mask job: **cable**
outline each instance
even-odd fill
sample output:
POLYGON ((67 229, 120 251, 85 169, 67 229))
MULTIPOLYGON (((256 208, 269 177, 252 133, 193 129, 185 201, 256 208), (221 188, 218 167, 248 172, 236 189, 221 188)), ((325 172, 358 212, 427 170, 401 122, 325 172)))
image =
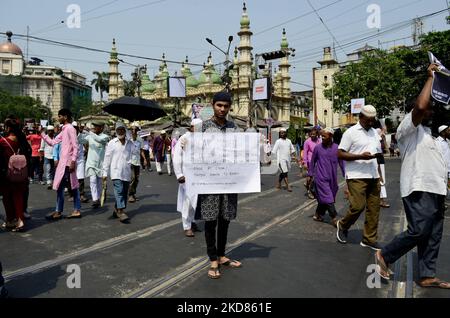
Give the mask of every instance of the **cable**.
MULTIPOLYGON (((119 1, 120 0, 114 0, 109 2, 94 8, 85 12, 83 12, 83 15, 86 15, 92 12, 107 6, 119 1)), ((60 27, 63 22, 59 22, 46 27, 41 29, 32 34, 36 35, 47 31, 47 29, 55 28, 53 27, 57 26, 60 27)))
MULTIPOLYGON (((116 11, 105 14, 98 16, 86 19, 87 20, 81 20, 82 24, 83 23, 93 20, 98 19, 109 16, 113 15, 118 14, 132 10, 160 3, 168 1, 169 0, 157 0, 159 1, 154 1, 136 6, 131 7, 116 11)), ((46 31, 44 32, 49 32, 54 31, 62 27, 62 25, 59 25, 54 28, 46 31)))
MULTIPOLYGON (((101 53, 105 53, 110 54, 111 52, 109 51, 78 45, 57 41, 47 39, 34 36, 28 36, 29 39, 35 40, 35 42, 44 44, 60 46, 67 47, 75 49, 82 49, 95 52, 101 53)), ((161 59, 135 55, 123 53, 118 53, 118 55, 135 58, 161 62, 164 61, 167 63, 178 64, 185 64, 195 66, 203 66, 202 64, 190 63, 176 61, 166 60, 161 59)), ((27 38, 27 35, 15 34, 15 36, 22 38, 27 38)), ((7 35, 3 32, 0 32, 0 34, 7 35)))
MULTIPOLYGON (((256 36, 266 32, 284 25, 299 19, 307 16, 315 12, 313 11, 309 11, 311 12, 308 12, 299 16, 295 17, 276 25, 263 30, 255 33, 254 36, 256 36)), ((338 0, 331 3, 329 4, 316 9, 320 11, 321 10, 331 6, 335 4, 344 1, 342 0, 338 0)))
POLYGON ((342 47, 339 42, 331 31, 326 24, 315 8, 313 6, 310 1, 311 0, 307 0, 307 1, 310 6, 314 11, 317 16, 328 32, 332 37, 334 41, 338 44, 339 48, 341 49, 344 54, 346 54, 345 50, 342 47))

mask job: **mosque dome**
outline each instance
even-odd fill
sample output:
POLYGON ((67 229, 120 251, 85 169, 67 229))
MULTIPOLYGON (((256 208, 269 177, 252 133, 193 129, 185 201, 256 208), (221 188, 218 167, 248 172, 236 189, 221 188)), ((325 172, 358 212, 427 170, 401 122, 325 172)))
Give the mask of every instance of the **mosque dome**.
POLYGON ((0 53, 6 53, 18 55, 23 56, 23 53, 19 46, 11 42, 11 38, 13 34, 10 30, 6 34, 8 37, 7 41, 3 43, 0 44, 0 53))

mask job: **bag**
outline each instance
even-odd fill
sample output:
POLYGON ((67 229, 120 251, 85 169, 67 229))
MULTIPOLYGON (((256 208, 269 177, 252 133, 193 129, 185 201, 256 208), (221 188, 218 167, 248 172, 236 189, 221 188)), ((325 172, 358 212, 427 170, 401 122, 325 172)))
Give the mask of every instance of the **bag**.
POLYGON ((25 156, 19 154, 20 150, 15 154, 14 150, 6 139, 2 137, 9 146, 13 152, 13 155, 9 159, 8 164, 8 168, 6 176, 9 181, 13 183, 25 183, 28 179, 28 174, 27 161, 25 156))

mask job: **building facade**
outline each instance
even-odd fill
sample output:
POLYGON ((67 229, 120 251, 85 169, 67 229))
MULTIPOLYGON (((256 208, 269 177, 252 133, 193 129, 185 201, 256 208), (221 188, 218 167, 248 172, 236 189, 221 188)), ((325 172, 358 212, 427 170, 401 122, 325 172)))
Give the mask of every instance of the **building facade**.
MULTIPOLYGON (((240 21, 239 44, 234 50, 233 67, 229 74, 231 78, 230 91, 233 97, 233 105, 229 115, 241 126, 254 126, 257 118, 259 120, 271 117, 276 121, 284 123, 287 127, 290 120, 290 107, 292 98, 290 87, 290 78, 289 49, 285 30, 283 30, 280 49, 286 51, 286 56, 280 62, 279 69, 274 75, 272 79, 274 90, 272 97, 270 111, 265 107, 260 107, 252 101, 252 87, 253 79, 257 76, 252 43, 252 32, 250 26, 250 19, 248 15, 245 3, 240 21)), ((176 75, 186 77, 186 98, 182 98, 179 105, 181 114, 190 118, 192 112, 191 107, 193 103, 209 104, 214 94, 225 89, 226 84, 214 65, 211 53, 204 64, 203 69, 198 77, 193 74, 189 66, 188 56, 176 75)), ((141 77, 141 94, 143 98, 155 100, 169 113, 177 106, 176 100, 167 96, 167 79, 169 75, 165 54, 163 54, 158 74, 152 79, 144 72, 141 77)), ((110 80, 109 85, 110 100, 119 97, 123 96, 123 90, 117 94, 121 82, 116 80, 119 73, 116 47, 114 42, 109 63, 110 80)), ((270 76, 271 72, 265 69, 260 76, 270 76)))
POLYGON ((0 64, 1 68, 0 79, 0 88, 5 90, 13 95, 29 96, 40 100, 44 106, 50 108, 52 118, 57 118, 58 111, 62 108, 73 108, 74 97, 83 97, 91 100, 91 87, 86 84, 86 79, 83 75, 71 70, 63 70, 54 66, 40 65, 40 62, 34 64, 26 63, 21 49, 11 41, 12 33, 8 32, 8 37, 7 42, 0 44, 0 64))

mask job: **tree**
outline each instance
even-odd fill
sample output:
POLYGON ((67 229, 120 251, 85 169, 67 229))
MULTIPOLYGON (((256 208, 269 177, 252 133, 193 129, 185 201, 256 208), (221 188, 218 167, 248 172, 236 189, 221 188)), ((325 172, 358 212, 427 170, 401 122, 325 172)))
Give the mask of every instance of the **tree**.
POLYGON ((127 96, 131 96, 131 97, 135 96, 136 91, 137 89, 135 81, 129 81, 125 80, 123 81, 124 87, 124 95, 127 96))
POLYGON ((370 104, 375 106, 380 117, 388 116, 395 107, 404 106, 405 98, 412 84, 412 80, 405 76, 405 72, 401 65, 401 60, 395 56, 381 50, 376 50, 364 54, 362 60, 358 62, 350 64, 342 71, 337 73, 333 76, 334 87, 325 90, 324 94, 330 101, 334 92, 334 110, 337 111, 349 112, 349 105, 352 98, 365 98, 365 103, 370 104))
POLYGON ((103 100, 103 92, 107 92, 109 89, 109 77, 108 73, 104 72, 102 72, 94 71, 93 73, 96 77, 91 81, 91 85, 94 85, 95 90, 100 93, 100 98, 102 102, 103 100))
POLYGON ((5 91, 0 89, 0 122, 3 122, 8 116, 12 114, 16 116, 22 120, 26 118, 33 119, 37 121, 41 119, 50 119, 51 111, 48 107, 43 105, 40 101, 28 96, 14 96, 5 91))

